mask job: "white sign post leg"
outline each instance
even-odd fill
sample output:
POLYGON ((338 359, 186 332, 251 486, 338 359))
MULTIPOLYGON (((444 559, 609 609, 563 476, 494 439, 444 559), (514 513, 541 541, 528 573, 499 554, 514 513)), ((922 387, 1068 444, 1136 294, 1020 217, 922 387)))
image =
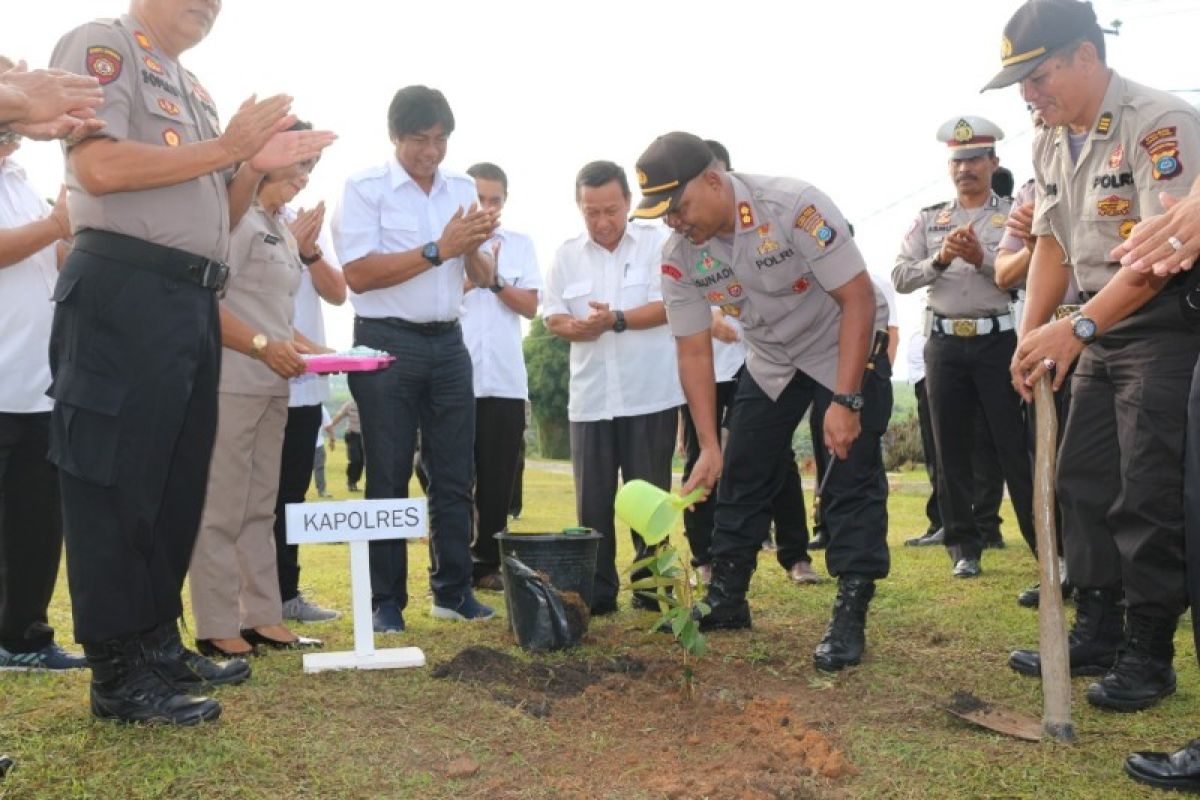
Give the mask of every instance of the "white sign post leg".
MULTIPOLYGON (((351 574, 354 641, 354 651, 303 654, 303 670, 307 673, 344 669, 387 669, 425 666, 426 661, 423 651, 416 647, 409 647, 375 650, 371 598, 369 554, 370 539, 355 538, 339 533, 334 535, 322 534, 318 541, 349 541, 351 574)), ((299 511, 293 512, 293 506, 289 506, 289 541, 294 542, 303 535, 293 534, 292 518, 302 522, 299 511)), ((318 504, 310 504, 305 510, 309 516, 305 520, 316 526, 322 519, 314 510, 318 504)), ((373 506, 383 505, 386 501, 360 501, 357 503, 371 510, 373 506)), ((423 501, 421 505, 420 530, 426 530, 423 501)), ((389 501, 393 504, 400 503, 410 504, 414 501, 389 501)), ((412 534, 404 530, 402 538, 411 538, 412 534)), ((371 538, 384 538, 378 535, 371 538)))

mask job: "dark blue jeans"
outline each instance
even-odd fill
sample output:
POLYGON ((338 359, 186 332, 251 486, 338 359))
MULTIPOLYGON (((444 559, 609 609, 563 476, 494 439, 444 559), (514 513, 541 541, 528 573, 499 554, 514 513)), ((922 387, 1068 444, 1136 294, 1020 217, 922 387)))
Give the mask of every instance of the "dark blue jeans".
MULTIPOLYGON (((403 328, 390 319, 355 318, 355 344, 385 351, 397 357, 389 368, 379 372, 351 374, 347 383, 358 405, 366 458, 366 498, 407 498, 417 431, 421 433, 422 464, 430 479, 428 491, 431 559, 430 582, 436 604, 455 607, 470 590, 472 567, 470 551, 473 505, 471 490, 475 415, 471 360, 458 327, 432 335, 403 328)), ((373 604, 394 600, 402 609, 407 605, 407 541, 372 541, 370 551, 373 604)))

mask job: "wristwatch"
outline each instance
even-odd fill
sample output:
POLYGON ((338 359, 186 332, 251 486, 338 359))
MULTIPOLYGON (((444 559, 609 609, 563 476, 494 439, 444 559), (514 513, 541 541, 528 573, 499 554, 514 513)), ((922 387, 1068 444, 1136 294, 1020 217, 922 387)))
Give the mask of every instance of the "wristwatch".
POLYGON ((323 252, 319 246, 315 249, 314 253, 308 256, 301 254, 300 259, 305 266, 310 266, 323 258, 323 252))
POLYGON ((865 404, 864 398, 862 393, 851 393, 849 394, 832 394, 832 401, 849 409, 855 412, 861 411, 865 404))
POLYGON ((623 332, 628 328, 624 313, 622 310, 614 310, 615 320, 612 328, 614 332, 619 333, 623 332))
POLYGON ((440 255, 440 249, 436 241, 431 241, 424 246, 421 252, 422 256, 435 267, 442 265, 443 261, 440 255))
POLYGON ((1076 311, 1070 315, 1071 326, 1074 336, 1085 344, 1091 344, 1097 337, 1097 325, 1093 320, 1083 315, 1082 311, 1076 311))
POLYGON ((499 273, 497 273, 495 282, 492 286, 488 287, 491 292, 499 294, 508 284, 499 273))
POLYGON ((269 343, 268 337, 261 333, 254 335, 251 341, 251 350, 250 355, 255 358, 261 359, 269 343))

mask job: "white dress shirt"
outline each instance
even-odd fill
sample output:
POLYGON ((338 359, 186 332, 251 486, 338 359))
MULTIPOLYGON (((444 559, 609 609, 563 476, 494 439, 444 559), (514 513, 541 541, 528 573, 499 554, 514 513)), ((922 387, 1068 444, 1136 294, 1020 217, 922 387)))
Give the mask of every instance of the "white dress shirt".
POLYGON ((717 383, 732 381, 744 364, 746 359, 746 347, 743 336, 743 329, 741 323, 735 318, 727 315, 722 321, 737 331, 739 337, 737 341, 730 343, 723 342, 716 339, 712 339, 715 379, 717 383))
MULTIPOLYGON (((0 370, 4 371, 0 384, 0 413, 42 413, 52 410, 53 402, 45 393, 51 382, 48 354, 53 310, 51 295, 57 279, 57 259, 55 245, 50 245, 16 264, 0 269, 0 370)), ((48 216, 52 209, 31 187, 22 168, 9 157, 0 162, 0 229, 10 229, 23 226, 48 216)))
POLYGON ((914 385, 925 378, 925 366, 923 350, 926 342, 926 336, 922 330, 917 330, 910 338, 907 354, 908 364, 908 381, 910 385, 914 385))
MULTIPOLYGON (((477 398, 490 397, 528 400, 527 374, 523 354, 520 315, 504 304, 498 295, 485 288, 475 288, 465 293, 461 321, 464 341, 471 355, 473 367, 474 393, 477 398)), ((499 242, 497 269, 506 282, 515 288, 541 290, 542 283, 533 242, 528 236, 502 228, 482 247, 490 253, 499 242)))
MULTIPOLYGON (((653 413, 683 404, 674 341, 667 324, 644 330, 608 331, 592 342, 571 342, 568 416, 571 421, 595 421, 653 413)), ((614 253, 598 245, 585 233, 561 245, 547 278, 543 315, 567 314, 582 320, 591 312, 589 301, 608 303, 611 309, 629 310, 662 299, 660 273, 662 246, 669 232, 666 228, 629 224, 614 253)))
MULTIPOLYGON (((306 264, 302 267, 301 282, 294 298, 293 328, 318 345, 325 346, 326 342, 321 299, 314 286, 309 268, 306 264)), ((289 407, 299 407, 316 405, 328 401, 330 393, 328 376, 309 373, 289 381, 289 407)), ((324 230, 317 239, 325 261, 336 269, 341 269, 324 230)), ((297 215, 294 209, 285 205, 279 212, 286 225, 292 223, 297 215)))
MULTIPOLYGON (((390 254, 416 250, 440 237, 446 224, 460 207, 465 211, 479 201, 474 178, 438 169, 428 196, 412 179, 394 156, 385 165, 367 170, 347 180, 340 206, 333 219, 332 230, 338 257, 343 266, 372 253, 390 254)), ((400 284, 359 294, 352 291, 348 294, 358 316, 373 318, 393 317, 419 323, 457 320, 461 311, 465 270, 462 257, 455 257, 400 284)))

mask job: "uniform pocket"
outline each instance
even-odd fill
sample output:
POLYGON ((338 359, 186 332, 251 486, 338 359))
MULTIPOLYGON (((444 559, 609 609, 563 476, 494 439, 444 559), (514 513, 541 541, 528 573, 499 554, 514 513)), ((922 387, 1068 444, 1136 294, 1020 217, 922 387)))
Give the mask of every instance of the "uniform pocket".
POLYGON ((118 447, 120 431, 120 413, 125 397, 126 387, 113 378, 88 372, 68 363, 59 369, 48 393, 56 402, 51 418, 50 460, 63 470, 85 481, 103 486, 113 486, 116 481, 118 447))
POLYGON ((590 313, 591 309, 588 303, 591 296, 593 284, 591 280, 574 282, 563 289, 562 298, 570 311, 571 315, 577 318, 585 318, 590 313))

